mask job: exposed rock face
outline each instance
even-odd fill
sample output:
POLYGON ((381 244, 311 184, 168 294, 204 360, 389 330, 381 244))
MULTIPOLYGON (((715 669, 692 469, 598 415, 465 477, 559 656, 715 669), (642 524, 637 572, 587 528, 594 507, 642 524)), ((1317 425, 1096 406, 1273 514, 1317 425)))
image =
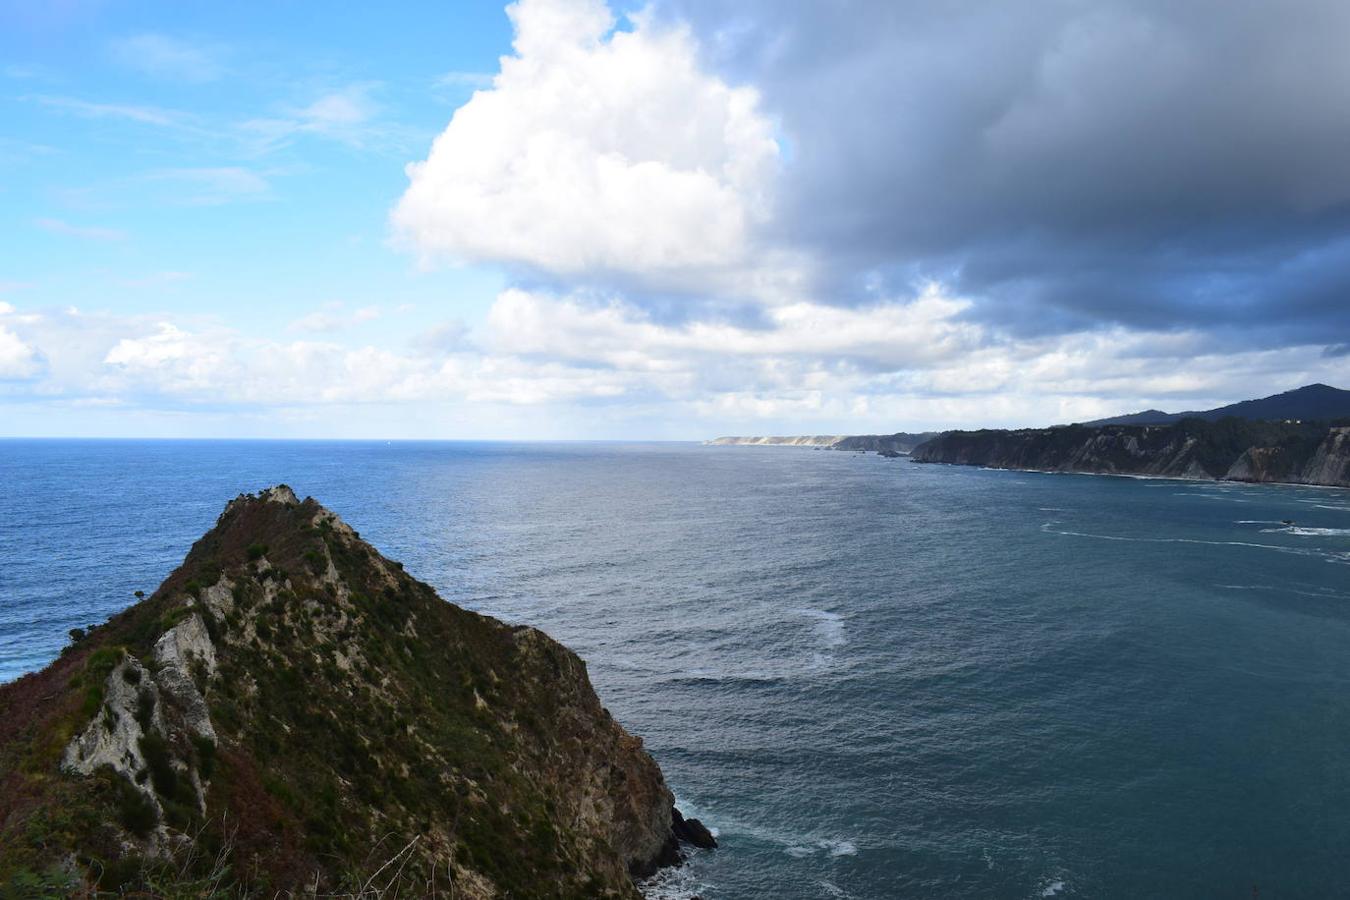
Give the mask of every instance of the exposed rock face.
POLYGON ((346 893, 398 884, 407 896, 502 897, 637 897, 632 879, 679 860, 671 794, 653 757, 600 706, 580 658, 535 628, 511 627, 446 603, 373 549, 331 512, 283 487, 236 499, 153 596, 98 628, 48 669, 0 688, 0 879, 58 864, 76 887, 128 890, 225 875, 231 894, 346 893))
POLYGON ((836 435, 720 437, 704 442, 709 445, 743 445, 808 446, 853 451, 872 451, 877 452, 890 451, 893 455, 910 453, 914 447, 936 436, 936 431, 914 434, 901 432, 889 435, 836 435))
POLYGON ((677 808, 672 811, 674 823, 673 828, 675 836, 680 840, 702 849, 714 849, 718 846, 715 838, 707 827, 697 818, 685 819, 677 808))
POLYGON ((946 432, 917 448, 911 457, 916 461, 1042 471, 1140 475, 1167 477, 1350 486, 1350 428, 1307 423, 1257 422, 1235 419, 1217 421, 1187 420, 1173 425, 1151 426, 1108 425, 1097 427, 1080 426, 1004 431, 946 432))
POLYGON ((858 435, 841 438, 832 445, 832 449, 850 451, 872 451, 884 454, 902 455, 911 453, 916 447, 937 436, 937 432, 911 433, 900 432, 888 435, 858 435))
POLYGON ((843 436, 836 435, 808 435, 804 436, 727 436, 715 438, 704 442, 709 445, 770 445, 793 446, 816 446, 827 447, 831 446, 843 436))

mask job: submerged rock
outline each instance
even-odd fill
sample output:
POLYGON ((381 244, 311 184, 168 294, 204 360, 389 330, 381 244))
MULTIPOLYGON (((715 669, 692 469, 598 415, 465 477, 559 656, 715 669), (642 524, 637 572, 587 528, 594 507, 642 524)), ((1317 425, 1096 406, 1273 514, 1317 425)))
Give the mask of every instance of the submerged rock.
POLYGON ((390 892, 419 897, 638 897, 633 879, 679 861, 677 837, 703 847, 712 835, 681 818, 656 761, 602 708, 579 657, 535 628, 513 627, 447 603, 365 542, 334 514, 280 486, 234 500, 158 591, 93 631, 48 669, 0 687, 0 884, 39 872, 59 872, 69 891, 133 891, 210 883, 232 896, 390 892))

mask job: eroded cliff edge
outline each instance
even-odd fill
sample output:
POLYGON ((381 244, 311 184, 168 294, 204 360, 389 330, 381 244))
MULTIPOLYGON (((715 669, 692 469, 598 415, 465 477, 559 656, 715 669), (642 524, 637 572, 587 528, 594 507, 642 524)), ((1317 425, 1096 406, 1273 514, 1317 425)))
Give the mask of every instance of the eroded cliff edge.
POLYGON ((1116 425, 1094 426, 1075 425, 1043 429, 948 431, 915 449, 914 461, 1042 471, 1117 474, 1350 487, 1350 426, 1309 422, 1268 422, 1228 418, 1213 422, 1191 418, 1172 425, 1149 426, 1116 425))
POLYGON ((90 632, 47 669, 0 687, 0 886, 15 878, 113 891, 218 890, 231 897, 347 893, 394 887, 388 896, 521 897, 637 897, 634 879, 680 859, 672 795, 653 757, 602 708, 580 658, 536 629, 511 626, 451 605, 375 550, 332 512, 283 486, 235 499, 156 593, 90 632))

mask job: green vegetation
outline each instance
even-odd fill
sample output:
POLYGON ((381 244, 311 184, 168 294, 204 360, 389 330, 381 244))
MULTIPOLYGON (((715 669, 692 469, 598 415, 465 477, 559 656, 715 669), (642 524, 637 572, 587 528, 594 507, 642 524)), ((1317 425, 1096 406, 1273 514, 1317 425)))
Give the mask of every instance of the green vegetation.
MULTIPOLYGON (((41 887, 48 864, 73 854, 102 890, 167 897, 272 896, 312 886, 332 896, 358 891, 389 861, 405 885, 429 885, 433 867, 471 869, 509 897, 633 897, 631 883, 603 837, 558 827, 576 819, 572 766, 612 737, 613 727, 591 692, 580 660, 542 637, 523 653, 510 627, 452 606, 323 518, 311 526, 317 506, 255 502, 232 508, 157 592, 97 630, 72 656, 69 707, 0 742, 0 772, 18 758, 29 759, 32 776, 0 804, 0 882, 41 887), (141 729, 136 747, 146 763, 131 782, 107 768, 86 779, 58 773, 60 755, 73 736, 96 720, 113 733, 117 714, 104 703, 106 678, 129 653, 151 671, 125 666, 121 676, 136 692, 132 713, 141 729), (218 742, 183 729, 177 700, 151 664, 158 636, 192 615, 201 615, 217 652, 214 676, 200 660, 189 665, 190 678, 204 694, 218 742), (161 826, 192 839, 167 845, 192 851, 165 858, 149 843, 125 851, 127 838, 145 839, 161 826), (214 616, 197 597, 224 572, 232 579, 231 607, 214 616), (331 559, 342 589, 320 580, 331 559), (17 832, 15 822, 41 823, 39 833, 17 832), (266 556, 272 565, 255 576, 252 564, 266 556)), ((29 687, 36 696, 67 689, 58 676, 45 673, 29 687)), ((0 687, 0 715, 17 703, 14 686, 0 687)), ((660 780, 649 759, 642 774, 660 780)))

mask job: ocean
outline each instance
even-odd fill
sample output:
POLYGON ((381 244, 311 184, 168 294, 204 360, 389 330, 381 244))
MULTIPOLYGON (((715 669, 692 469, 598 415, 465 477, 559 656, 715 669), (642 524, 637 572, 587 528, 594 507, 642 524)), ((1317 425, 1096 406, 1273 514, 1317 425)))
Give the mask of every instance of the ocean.
POLYGON ((1350 493, 1336 490, 986 471, 799 448, 607 443, 578 444, 0 440, 0 681, 42 666, 58 653, 70 628, 100 621, 158 585, 233 496, 282 481, 318 499, 448 600, 514 622, 535 624, 579 652, 608 708, 658 759, 684 810, 716 829, 722 846, 646 887, 650 898, 956 898, 1327 897, 1350 895, 1350 493))

